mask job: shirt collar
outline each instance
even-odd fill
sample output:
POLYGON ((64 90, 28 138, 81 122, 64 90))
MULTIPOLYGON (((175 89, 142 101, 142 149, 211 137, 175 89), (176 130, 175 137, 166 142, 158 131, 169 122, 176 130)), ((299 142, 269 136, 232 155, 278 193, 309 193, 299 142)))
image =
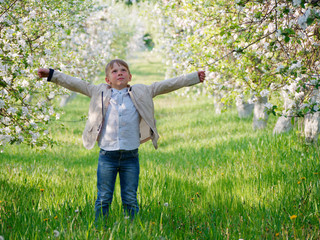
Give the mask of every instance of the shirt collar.
POLYGON ((120 90, 116 90, 118 89, 111 88, 112 93, 116 94, 119 93, 124 94, 128 92, 128 88, 124 88, 120 90))

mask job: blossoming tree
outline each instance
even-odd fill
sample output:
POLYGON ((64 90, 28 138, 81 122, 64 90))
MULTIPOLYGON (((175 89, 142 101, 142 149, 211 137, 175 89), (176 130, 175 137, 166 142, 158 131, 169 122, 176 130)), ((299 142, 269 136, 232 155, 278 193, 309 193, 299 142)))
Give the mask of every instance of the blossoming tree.
POLYGON ((318 1, 290 0, 246 1, 242 0, 228 1, 198 1, 164 1, 155 12, 160 12, 163 37, 159 41, 165 43, 163 49, 165 51, 173 71, 184 69, 189 70, 199 67, 203 67, 209 72, 208 89, 216 96, 222 95, 219 99, 225 103, 232 101, 239 95, 246 99, 252 99, 257 103, 262 101, 264 106, 262 110, 285 116, 296 116, 301 117, 319 110, 319 102, 314 102, 311 97, 313 90, 318 88, 320 63, 318 58, 320 49, 319 44, 320 37, 319 30, 319 24, 320 14, 318 1), (292 99, 291 105, 285 109, 282 106, 284 101, 280 96, 280 91, 287 91, 288 97, 292 99), (265 101, 267 96, 272 104, 265 101))

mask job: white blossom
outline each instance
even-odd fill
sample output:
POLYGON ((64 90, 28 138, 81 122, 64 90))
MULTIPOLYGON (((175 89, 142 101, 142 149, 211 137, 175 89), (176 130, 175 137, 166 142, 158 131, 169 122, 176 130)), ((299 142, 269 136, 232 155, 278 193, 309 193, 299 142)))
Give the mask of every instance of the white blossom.
POLYGON ((43 84, 43 82, 41 81, 37 81, 35 84, 36 89, 37 88, 41 88, 43 84))
POLYGON ((309 17, 311 13, 311 11, 312 10, 308 9, 307 10, 303 15, 298 18, 298 23, 300 27, 304 30, 307 28, 307 20, 309 17))
POLYGON ((284 67, 281 63, 280 66, 279 64, 276 70, 276 72, 280 72, 284 67))
POLYGON ((27 63, 31 66, 33 65, 33 56, 29 55, 27 59, 27 63))
POLYGON ((301 0, 293 0, 293 6, 295 7, 299 7, 301 3, 301 0))
POLYGON ((21 87, 25 88, 29 86, 29 82, 27 80, 23 80, 21 84, 21 87))
POLYGON ((47 148, 49 146, 46 144, 44 144, 39 148, 43 150, 47 148))
POLYGON ((45 41, 44 35, 43 37, 42 35, 39 39, 39 40, 41 43, 45 41))
POLYGON ((10 108, 6 111, 10 114, 15 114, 17 111, 17 109, 13 107, 8 107, 10 108))
POLYGON ((46 64, 46 60, 43 58, 41 58, 40 61, 40 65, 44 66, 46 64))
POLYGON ((3 77, 3 80, 9 85, 11 85, 11 77, 3 77))
POLYGON ((55 21, 54 23, 56 27, 59 27, 61 24, 61 22, 59 21, 55 21))
POLYGON ((49 57, 52 53, 53 52, 49 49, 45 49, 45 51, 44 51, 46 55, 49 55, 49 57))
POLYGON ((267 97, 269 95, 269 91, 266 89, 262 90, 260 93, 261 97, 267 97))
POLYGON ((6 34, 6 38, 10 39, 14 36, 12 35, 16 32, 12 29, 7 29, 6 34))
POLYGON ((290 93, 294 94, 296 92, 297 88, 298 87, 296 82, 291 83, 289 86, 284 87, 290 91, 290 93))
POLYGON ((22 112, 23 116, 26 116, 27 115, 29 111, 27 107, 22 107, 22 112))
POLYGON ((4 117, 3 119, 2 117, 2 123, 5 125, 9 125, 11 121, 12 120, 8 117, 4 117))
POLYGON ((270 33, 275 31, 276 30, 276 26, 272 21, 270 24, 269 22, 268 29, 268 30, 270 33))
POLYGON ((276 90, 277 86, 275 83, 271 83, 270 88, 272 90, 276 90))
POLYGON ((36 16, 36 11, 32 10, 29 14, 30 18, 34 19, 36 16))
POLYGON ((50 92, 50 94, 48 96, 49 99, 53 99, 55 97, 55 93, 54 92, 50 92))
POLYGON ((303 99, 304 95, 304 92, 296 92, 295 95, 295 100, 299 100, 303 99))
POLYGON ((301 66, 301 61, 298 61, 298 62, 291 65, 289 69, 292 70, 297 68, 301 68, 302 64, 301 66))
POLYGON ((24 137, 20 135, 19 134, 18 139, 20 143, 24 141, 24 137))
POLYGON ((32 133, 31 135, 33 140, 37 140, 40 136, 40 135, 37 131, 36 133, 32 133))
POLYGON ((21 132, 21 128, 18 126, 15 127, 16 133, 20 134, 19 133, 21 132))
POLYGON ((272 109, 273 106, 274 105, 268 102, 264 104, 265 108, 270 109, 272 109))
POLYGON ((33 119, 30 120, 30 125, 35 129, 39 128, 38 127, 36 123, 35 123, 33 119))
POLYGON ((18 44, 23 48, 25 48, 27 45, 25 40, 22 39, 18 41, 18 44))
POLYGON ((0 109, 4 107, 5 106, 5 102, 1 99, 0 100, 0 109))
POLYGON ((13 137, 8 135, 1 135, 0 133, 0 146, 3 145, 4 145, 9 142, 13 139, 13 137))
POLYGON ((53 115, 55 112, 52 106, 48 109, 50 110, 48 111, 50 115, 53 115))
POLYGON ((54 237, 59 237, 60 233, 59 231, 55 230, 52 232, 54 233, 54 237))
POLYGON ((5 134, 10 134, 11 130, 9 127, 5 127, 3 130, 3 132, 7 133, 5 134))

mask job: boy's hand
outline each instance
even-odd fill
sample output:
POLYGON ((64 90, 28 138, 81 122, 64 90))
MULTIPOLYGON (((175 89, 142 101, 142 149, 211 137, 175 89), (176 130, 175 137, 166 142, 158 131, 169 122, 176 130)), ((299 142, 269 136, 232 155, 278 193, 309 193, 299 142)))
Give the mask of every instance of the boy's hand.
POLYGON ((38 71, 38 75, 40 78, 44 78, 49 76, 49 69, 43 68, 39 68, 38 71))
POLYGON ((205 76, 205 71, 198 71, 198 75, 200 80, 200 82, 204 82, 206 75, 205 76))

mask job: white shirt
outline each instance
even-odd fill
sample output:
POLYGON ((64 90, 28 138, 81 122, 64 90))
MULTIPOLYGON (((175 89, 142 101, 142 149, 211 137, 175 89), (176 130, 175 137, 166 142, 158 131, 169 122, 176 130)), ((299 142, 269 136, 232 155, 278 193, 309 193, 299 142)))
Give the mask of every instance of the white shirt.
POLYGON ((139 125, 139 114, 136 109, 132 101, 128 92, 128 88, 120 90, 114 89, 112 87, 112 94, 101 131, 101 133, 98 140, 98 144, 100 148, 107 151, 122 150, 131 150, 136 149, 140 146, 139 125))

